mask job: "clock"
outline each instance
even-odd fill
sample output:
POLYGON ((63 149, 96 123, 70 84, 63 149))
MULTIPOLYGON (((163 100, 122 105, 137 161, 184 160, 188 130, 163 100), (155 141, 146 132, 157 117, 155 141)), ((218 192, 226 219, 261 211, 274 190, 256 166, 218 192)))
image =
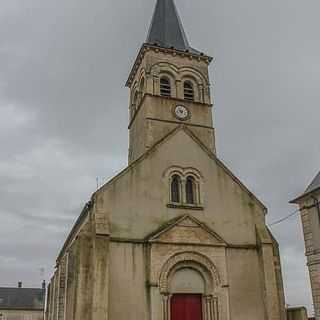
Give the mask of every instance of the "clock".
POLYGON ((186 107, 181 105, 177 105, 174 109, 174 114, 178 120, 184 121, 190 118, 190 112, 186 107))

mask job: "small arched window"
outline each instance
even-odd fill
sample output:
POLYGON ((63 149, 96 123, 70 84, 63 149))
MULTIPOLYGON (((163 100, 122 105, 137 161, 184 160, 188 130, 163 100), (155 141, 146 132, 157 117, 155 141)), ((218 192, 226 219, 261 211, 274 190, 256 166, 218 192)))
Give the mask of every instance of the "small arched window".
POLYGON ((180 203, 181 199, 180 189, 181 181, 181 180, 179 175, 175 175, 172 177, 171 184, 171 202, 176 203, 180 203))
POLYGON ((194 90, 193 85, 191 81, 185 81, 184 84, 184 98, 185 100, 194 101, 194 90))
POLYGON ((196 202, 196 184, 194 178, 190 176, 188 176, 186 182, 186 200, 187 204, 195 204, 196 202))
POLYGON ((160 82, 160 95, 166 97, 171 97, 171 87, 170 80, 166 77, 161 77, 160 82))

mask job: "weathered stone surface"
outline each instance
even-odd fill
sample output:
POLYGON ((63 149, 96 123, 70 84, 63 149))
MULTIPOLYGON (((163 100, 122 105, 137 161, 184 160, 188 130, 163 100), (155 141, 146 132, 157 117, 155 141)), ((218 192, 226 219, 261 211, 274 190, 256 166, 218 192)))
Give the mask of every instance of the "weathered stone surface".
MULTIPOLYGON (((196 57, 187 52, 148 46, 138 58, 132 81, 130 85, 129 166, 95 193, 69 237, 58 259, 58 270, 63 270, 64 257, 68 255, 67 289, 61 290, 53 301, 54 305, 63 300, 62 292, 66 292, 65 300, 66 320, 170 320, 170 303, 176 287, 188 288, 188 292, 202 295, 204 320, 284 320, 285 313, 280 258, 276 242, 267 228, 265 218, 266 208, 225 166, 216 156, 208 65, 210 60, 202 55, 196 57), (160 80, 163 75, 170 79, 171 97, 160 97, 160 80), (171 183, 174 173, 180 177, 178 188, 180 195, 178 202, 173 201, 171 183), (188 80, 194 85, 194 101, 185 99, 183 83, 188 80), (188 108, 188 118, 181 120, 175 115, 174 109, 178 104, 188 108), (193 182, 191 190, 187 188, 187 180, 191 177, 193 182), (178 276, 179 286, 171 285, 178 276), (200 285, 198 279, 204 279, 200 285)), ((52 320, 59 320, 55 314, 52 320)))

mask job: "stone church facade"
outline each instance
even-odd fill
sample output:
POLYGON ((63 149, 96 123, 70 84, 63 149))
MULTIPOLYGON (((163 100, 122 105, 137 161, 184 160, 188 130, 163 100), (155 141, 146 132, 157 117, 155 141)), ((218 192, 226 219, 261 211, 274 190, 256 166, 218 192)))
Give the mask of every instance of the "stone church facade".
POLYGON ((129 156, 128 167, 92 195, 68 237, 57 259, 56 270, 49 286, 46 316, 48 320, 250 320, 282 320, 286 319, 283 286, 278 244, 266 226, 267 209, 218 158, 216 154, 211 91, 208 68, 212 58, 190 47, 185 34, 173 0, 158 0, 146 43, 142 45, 127 82, 130 91, 129 156))

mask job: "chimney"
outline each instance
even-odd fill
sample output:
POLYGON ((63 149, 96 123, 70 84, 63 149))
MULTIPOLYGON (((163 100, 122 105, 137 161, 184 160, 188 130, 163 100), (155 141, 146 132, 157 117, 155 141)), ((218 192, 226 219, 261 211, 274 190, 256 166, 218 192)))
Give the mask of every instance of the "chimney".
POLYGON ((47 281, 43 280, 42 285, 42 289, 45 290, 46 290, 46 282, 47 281))
POLYGON ((22 288, 22 282, 20 280, 18 283, 18 288, 22 288))

